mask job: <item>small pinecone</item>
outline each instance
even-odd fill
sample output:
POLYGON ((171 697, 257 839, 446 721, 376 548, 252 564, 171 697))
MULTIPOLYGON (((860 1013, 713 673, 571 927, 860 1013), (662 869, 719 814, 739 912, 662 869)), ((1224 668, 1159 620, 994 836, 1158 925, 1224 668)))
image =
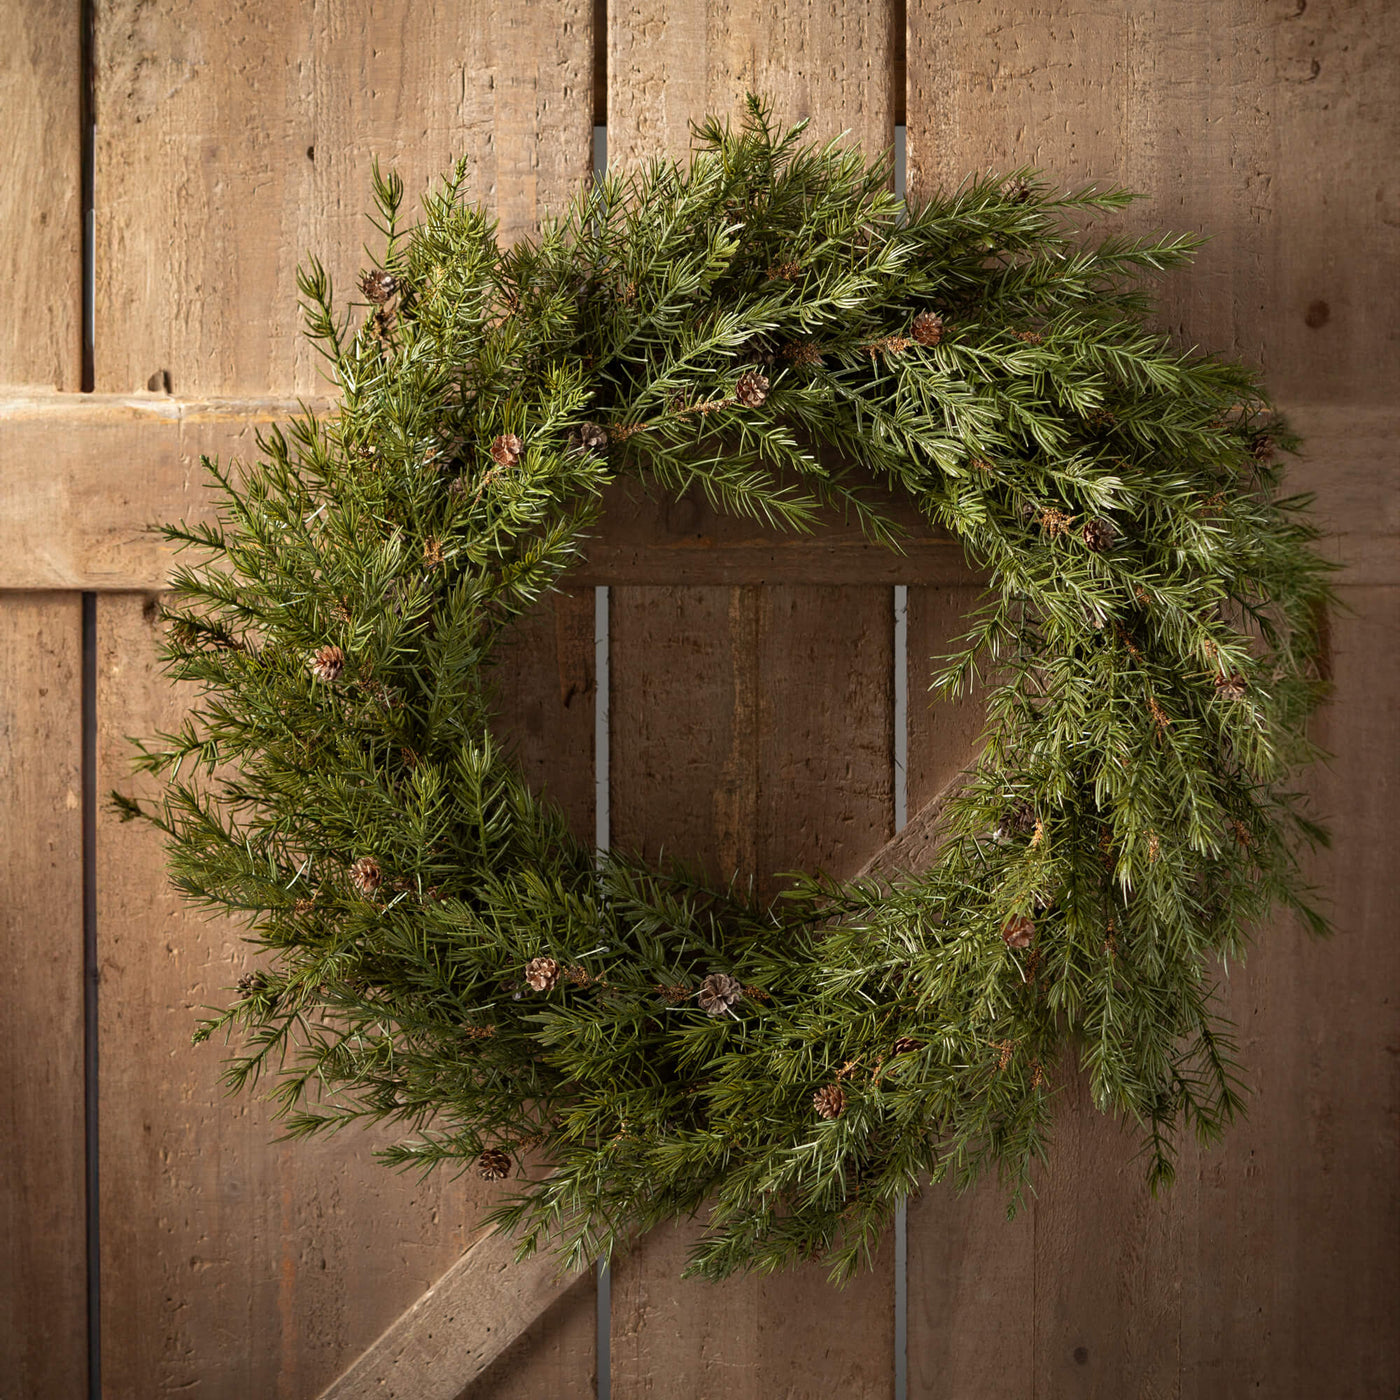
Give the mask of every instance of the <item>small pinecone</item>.
POLYGON ((1034 810, 1030 803, 1023 799, 1018 799, 1004 814, 993 831, 993 839, 1001 845, 1019 836, 1029 835, 1035 830, 1036 818, 1034 810))
POLYGON ((769 389, 769 381, 765 375, 755 369, 747 369, 739 377, 735 386, 734 397, 743 406, 753 408, 761 406, 767 398, 769 389))
POLYGON ((1222 698, 1233 701, 1243 700, 1247 692, 1247 684, 1243 675, 1237 671, 1227 676, 1217 675, 1215 679, 1217 694, 1222 698))
POLYGON ((349 868, 349 878, 360 894, 367 897, 378 888, 382 881, 381 869, 376 859, 372 856, 367 855, 359 858, 349 868))
POLYGON ((1256 435, 1252 438, 1250 448, 1252 457, 1257 463, 1264 465, 1271 461, 1274 455, 1275 445, 1273 437, 1267 431, 1256 435))
POLYGON ((1005 197, 1017 203, 1023 203, 1029 200, 1032 194, 1032 187, 1026 179, 1018 178, 1008 183, 1004 190, 1005 197))
POLYGON ((846 1097, 843 1089, 838 1082, 820 1087, 813 1095, 813 1106, 818 1115, 824 1119, 831 1120, 838 1118, 844 1111, 846 1104, 846 1097))
POLYGON ((423 556, 424 567, 430 571, 442 565, 444 556, 441 543, 435 537, 424 541, 423 556))
POLYGON ((570 444, 575 450, 589 452, 605 450, 608 444, 608 434, 601 425, 591 422, 585 422, 573 428, 570 433, 570 444))
POLYGON ((896 1056, 913 1053, 923 1048, 924 1042, 910 1036, 901 1036, 896 1039, 891 1049, 891 1055, 896 1056))
POLYGON ((924 346, 934 346, 940 343, 943 335, 944 323, 940 316, 932 312, 924 311, 916 316, 912 324, 912 334, 915 341, 924 346))
POLYGON ((702 1010, 712 1017, 723 1016, 742 997, 742 986, 739 980, 727 973, 717 972, 706 976, 696 996, 702 1010))
POLYGON ((783 356, 796 365, 804 367, 820 366, 824 361, 820 345, 816 341, 792 341, 783 348, 783 356))
POLYGON ((517 463, 523 450, 522 440, 516 434, 505 434, 495 437, 490 448, 490 455, 497 464, 503 467, 513 466, 517 463))
POLYGON ((532 958, 527 964, 525 971, 525 979, 534 991, 545 992, 551 991, 558 983, 561 973, 560 965, 555 959, 546 956, 532 958))
POLYGON ((248 998, 265 991, 269 985, 269 980, 266 973, 261 970, 241 976, 237 984, 237 989, 241 997, 248 998))
POLYGON ((1095 553, 1104 553, 1112 549, 1116 538, 1116 531, 1111 521, 1101 517, 1094 517, 1086 522, 1082 530, 1082 537, 1086 546, 1095 553))
POLYGON ((508 1152, 500 1148, 489 1148, 482 1152, 478 1160, 478 1173, 481 1178, 488 1181, 502 1180, 510 1176, 512 1169, 512 1158, 508 1152))
POLYGON ((386 272, 377 270, 362 271, 359 281, 360 289, 367 299, 377 305, 383 305, 398 289, 397 279, 386 272))
POLYGON ((1009 918, 1003 927, 1001 935, 1008 946, 1015 949, 1023 949, 1031 943, 1035 933, 1035 923, 1027 916, 1020 913, 1009 918))
POLYGON ((331 683, 339 679, 345 669, 345 654, 339 646, 327 645, 316 651, 309 664, 312 676, 319 682, 331 683))
POLYGON ((1046 508, 1039 513, 1039 521, 1042 531, 1051 538, 1067 534, 1074 517, 1056 508, 1046 508))

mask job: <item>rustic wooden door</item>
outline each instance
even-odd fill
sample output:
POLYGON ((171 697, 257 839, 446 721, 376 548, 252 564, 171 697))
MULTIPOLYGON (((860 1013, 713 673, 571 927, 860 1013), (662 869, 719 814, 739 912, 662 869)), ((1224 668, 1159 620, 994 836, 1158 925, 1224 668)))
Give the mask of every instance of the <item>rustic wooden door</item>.
MULTIPOLYGON (((3 257, 11 306, 0 366, 0 902, 5 994, 0 1082, 0 1398, 312 1397, 337 1381, 336 1395, 544 1397, 1077 1397, 1392 1396, 1400 1385, 1400 1015, 1394 843, 1400 638, 1396 607, 1398 107, 1391 99, 1400 11, 1385 0, 1109 0, 730 3, 688 0, 324 4, 5 0, 3 257), (691 1225, 656 1232, 613 1266, 603 1307, 591 1276, 567 1288, 466 1252, 491 1188, 473 1179, 395 1177, 371 1161, 372 1134, 287 1148, 264 1108, 220 1093, 218 1048, 188 1046, 194 1016, 238 977, 247 951, 236 929, 190 917, 167 892, 152 834, 109 817, 99 795, 126 779, 125 737, 168 724, 181 703, 154 671, 155 599, 167 563, 143 524, 197 508, 198 453, 249 451, 254 428, 325 389, 297 329, 295 263, 315 250, 344 289, 361 264, 371 156, 394 163, 415 191, 463 152, 506 237, 526 233, 591 170, 599 127, 611 162, 685 151, 689 119, 736 109, 752 87, 823 137, 846 129, 869 150, 907 139, 907 189, 916 198, 976 170, 1035 161, 1058 183, 1120 182, 1149 195, 1124 222, 1214 233, 1194 270, 1163 289, 1163 327, 1257 363, 1310 445, 1297 479, 1315 491, 1345 573, 1331 641, 1336 696, 1318 726, 1336 759, 1308 779, 1333 827, 1336 851, 1318 865, 1339 933, 1324 946, 1279 919, 1228 992, 1256 1089, 1250 1119, 1209 1155, 1187 1148, 1175 1192, 1149 1199, 1129 1139, 1095 1115, 1070 1076, 1054 1155, 1032 1207, 1008 1225, 995 1192, 926 1192, 869 1275, 838 1295, 814 1272, 714 1286, 676 1281, 691 1225)), ((686 504, 661 510, 621 498, 575 589, 544 606, 504 666, 507 724, 529 772, 560 797, 581 831, 654 852, 664 845, 758 878, 797 864, 856 869, 967 759, 977 711, 925 704, 926 665, 973 598, 976 581, 935 541, 897 562, 841 535, 782 545, 686 504)))

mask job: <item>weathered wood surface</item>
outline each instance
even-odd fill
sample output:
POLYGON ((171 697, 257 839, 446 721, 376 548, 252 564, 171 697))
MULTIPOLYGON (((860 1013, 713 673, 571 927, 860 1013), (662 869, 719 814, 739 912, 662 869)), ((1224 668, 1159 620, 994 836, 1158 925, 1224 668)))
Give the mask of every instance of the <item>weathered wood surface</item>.
MULTIPOLYGON (((753 878, 769 889, 774 871, 803 865, 850 872, 890 834, 892 819, 892 595, 875 574, 863 587, 752 585, 731 588, 615 587, 612 591, 612 841, 657 855, 663 849, 702 859, 717 875, 753 878)), ((616 1400, 640 1396, 888 1395, 893 1391, 893 1248, 885 1249, 875 1271, 838 1295, 815 1267, 771 1279, 737 1278, 720 1285, 676 1281, 700 1224, 681 1223, 649 1236, 613 1266, 612 1377, 616 1400)), ((632 0, 609 11, 609 163, 686 154, 689 122, 713 113, 737 118, 746 89, 767 89, 787 119, 812 116, 811 135, 829 138, 846 127, 870 151, 892 140, 890 9, 881 5, 824 7, 632 0)))
POLYGON ((84 1223, 83 956, 80 710, 81 601, 74 595, 33 594, 0 598, 0 826, 7 847, 0 877, 0 967, 4 968, 5 1010, 0 1019, 0 1262, 0 1394, 35 1400, 68 1400, 86 1385, 85 1227, 84 1223))
POLYGON ((80 99, 80 6, 77 0, 59 0, 45 5, 5 4, 6 36, 0 63, 0 112, 5 113, 0 144, 6 178, 0 193, 0 275, 7 290, 7 333, 0 345, 0 383, 72 390, 81 388, 82 326, 80 99))
POLYGON ((1293 481, 1316 490, 1349 607, 1333 624, 1337 695, 1318 726, 1338 758, 1309 778, 1320 811, 1332 821, 1337 853, 1317 866, 1339 931, 1334 943, 1316 946, 1283 918, 1264 931, 1247 970, 1232 969, 1227 1000, 1257 1092, 1248 1121, 1208 1154, 1186 1145, 1177 1190, 1155 1203, 1146 1197, 1131 1139, 1088 1109, 1080 1082, 1065 1081, 1066 1106, 1034 1207, 1008 1227, 994 1188, 963 1202, 934 1191, 910 1209, 910 1395, 1200 1396, 1389 1394, 1400 1378, 1400 1209, 1397 1205, 1395 875, 1383 806, 1396 783, 1397 447, 1392 408, 1397 372, 1396 108, 1389 98, 1400 13, 1383 3, 1218 3, 1018 6, 911 0, 907 27, 910 194, 956 185, 969 170, 1037 163, 1057 185, 1122 183, 1149 195, 1118 221, 1135 230, 1198 228, 1213 235, 1191 272, 1163 284, 1161 324, 1182 338, 1253 361, 1310 445, 1293 481))
MULTIPOLYGON (((655 858, 672 851, 703 860, 715 877, 756 877, 760 892, 774 889, 774 871, 806 866, 850 873, 892 829, 891 600, 889 588, 763 586, 738 588, 617 588, 611 594, 612 843, 655 858)), ((724 1395, 734 1397, 844 1393, 875 1396, 891 1394, 893 1369, 892 1250, 843 1294, 832 1289, 817 1266, 769 1279, 737 1278, 720 1285, 678 1280, 699 1224, 681 1223, 653 1233, 613 1264, 612 1375, 614 1397, 724 1395)))
MULTIPOLYGON (((1327 946, 1278 924, 1228 991, 1258 1091, 1249 1121, 1209 1155, 1187 1150, 1174 1196, 1145 1200, 1126 1139, 1088 1110, 1076 1081, 1037 1204, 1008 1227, 997 1194, 930 1192, 910 1210, 910 1396, 1371 1395, 1399 1386, 1395 873, 1389 829, 1396 775, 1397 306, 1394 69, 1400 11, 1381 0, 1090 4, 910 0, 908 20, 909 173, 914 194, 981 168, 1037 161, 1057 184, 1118 181, 1149 192, 1122 223, 1213 232, 1192 273, 1165 283, 1162 323, 1185 339, 1256 360, 1313 452, 1293 477, 1318 491, 1352 610, 1333 626, 1337 697, 1318 729, 1339 757, 1311 780, 1337 847, 1318 867, 1340 934, 1327 946)), ((587 8, 382 5, 373 12, 98 3, 97 382, 103 393, 77 404, 80 380, 77 7, 13 6, 0 78, 11 158, 5 195, 12 334, 0 350, 0 383, 23 386, 0 406, 0 588, 101 590, 102 789, 125 776, 118 745, 179 706, 152 674, 149 599, 169 562, 143 525, 188 510, 200 451, 249 441, 241 414, 325 389, 296 325, 293 262, 319 251, 344 290, 360 265, 371 151, 396 158, 414 193, 462 150, 509 233, 527 229, 588 168, 592 40, 587 8)), ((157 846, 104 820, 101 834, 107 1394, 308 1395, 332 1378, 467 1245, 480 1187, 396 1179, 368 1161, 364 1140, 284 1151, 260 1109, 216 1093, 216 1049, 188 1050, 188 1022, 242 967, 236 932, 190 919, 165 898, 157 846)), ((858 735, 848 712, 849 651, 888 635, 887 581, 910 588, 910 811, 970 753, 977 707, 920 709, 925 664, 971 599, 972 582, 946 545, 893 560, 846 537, 776 544, 741 524, 617 502, 577 583, 614 582, 618 834, 761 873, 785 863, 860 861, 880 842, 879 715, 858 735), (828 689, 768 688, 775 667, 838 676, 828 689), (671 704, 692 742, 679 748, 659 715, 671 704), (851 748, 852 773, 826 768, 851 748)), ((0 763, 12 851, 1 916, 13 1007, 5 1032, 4 1215, 0 1377, 43 1400, 82 1392, 80 895, 76 598, 0 596, 6 659, 0 763)), ((687 122, 760 86, 824 136, 848 126, 869 151, 890 140, 896 48, 887 8, 643 2, 614 7, 608 39, 612 157, 684 152, 687 122)), ((674 1229, 619 1263, 615 1289, 616 1394, 888 1394, 889 1269, 846 1296, 808 1279, 676 1286, 687 1230, 674 1229)), ((588 827, 593 697, 585 595, 556 599, 527 625, 501 671, 505 721, 527 770, 588 827)), ((509 1399, 593 1392, 591 1280, 499 1354, 473 1392, 509 1399)), ((888 858, 914 859, 920 824, 888 858)))
MULTIPOLYGON (((517 1264, 511 1239, 492 1234, 479 1241, 399 1317, 376 1342, 321 1394, 321 1400, 459 1400, 468 1382, 485 1373, 547 1310, 569 1306, 577 1292, 585 1303, 591 1294, 591 1276, 559 1276, 552 1256, 538 1253, 517 1264)), ((471 1389, 472 1396, 503 1393, 490 1386, 490 1377, 471 1389)), ((571 1354, 566 1361, 576 1368, 581 1358, 571 1354)))
MULTIPOLYGON (((301 338, 293 262, 310 251, 323 258, 343 296, 377 237, 367 222, 372 155, 399 169, 412 199, 460 153, 470 157, 474 192, 500 215, 507 236, 527 228, 588 169, 591 151, 591 27, 587 7, 420 6, 397 0, 368 9, 313 10, 263 1, 159 7, 112 0, 96 9, 97 196, 96 387, 101 394, 263 399, 325 393, 314 353, 301 338)), ((200 1006, 221 1001, 249 960, 238 927, 194 917, 165 893, 161 851, 151 832, 102 819, 98 850, 102 963, 103 1364, 106 1395, 309 1396, 328 1384, 465 1250, 477 1215, 497 1191, 472 1175, 421 1182, 385 1171, 370 1155, 384 1134, 354 1132, 310 1147, 269 1146, 277 1128, 258 1103, 227 1100, 218 1087, 219 1047, 191 1051, 187 1036, 200 1006)), ((127 780, 126 738, 171 723, 183 700, 154 674, 154 600, 113 592, 99 599, 101 789, 127 780)), ((247 427, 182 419, 169 424, 159 452, 88 443, 81 452, 111 476, 94 491, 49 501, 46 512, 90 506, 102 522, 87 562, 105 568, 198 472, 191 435, 247 427)), ((500 1397, 592 1394, 592 1319, 564 1313, 551 1325, 567 1346, 541 1346, 498 1385, 500 1397)), ((590 754, 565 748, 592 693, 564 705, 556 684, 537 703, 550 718, 520 742, 546 751, 559 785, 590 754)), ((163 579, 163 569, 106 584, 163 579)))
MULTIPOLYGON (((228 466, 257 457, 257 433, 291 417, 299 406, 291 400, 183 399, 163 396, 18 394, 0 399, 0 589, 82 589, 105 592, 159 589, 167 581, 176 553, 150 526, 163 521, 208 519, 215 503, 199 458, 205 454, 228 466)), ((893 512, 908 535, 900 554, 864 539, 857 525, 828 512, 822 529, 811 534, 775 534, 755 522, 717 513, 696 491, 677 501, 664 500, 631 482, 618 482, 609 492, 585 559, 570 577, 575 588, 614 583, 880 582, 913 578, 946 583, 969 576, 960 546, 927 526, 907 505, 893 512)))
MULTIPOLYGON (((0 594, 0 824, 7 850, 0 871, 0 971, 5 989, 0 1021, 0 1317, 0 1394, 34 1400, 67 1400, 83 1392, 87 1373, 86 1308, 81 717, 81 603, 77 597, 41 591, 27 596, 0 594)), ((0 59, 0 143, 6 176, 0 191, 0 260, 8 302, 6 334, 0 338, 0 383, 54 391, 81 388, 81 287, 79 6, 71 1, 48 6, 5 5, 6 39, 0 59)))

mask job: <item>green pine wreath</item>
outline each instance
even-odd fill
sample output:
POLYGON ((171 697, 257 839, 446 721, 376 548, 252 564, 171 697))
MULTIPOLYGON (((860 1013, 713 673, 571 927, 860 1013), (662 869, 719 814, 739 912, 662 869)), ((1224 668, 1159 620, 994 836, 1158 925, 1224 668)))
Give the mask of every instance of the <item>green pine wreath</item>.
POLYGON ((1145 276, 1188 264, 1200 239, 1108 237, 1087 247, 1070 220, 1126 207, 1124 191, 1054 194, 1028 168, 908 207, 890 193, 890 158, 804 143, 752 97, 743 126, 699 125, 691 159, 597 179, 536 240, 503 250, 456 167, 406 227, 400 180, 374 175, 384 257, 359 283, 366 301, 341 318, 319 263, 300 273, 308 331, 328 359, 339 406, 269 432, 239 471, 209 463, 221 502, 217 522, 163 527, 199 560, 175 570, 163 664, 200 694, 180 730, 142 745, 137 766, 162 779, 157 797, 117 801, 165 830, 174 885, 197 906, 243 917, 270 958, 195 1035, 235 1034, 230 1086, 267 1079, 293 1136, 368 1117, 407 1126, 388 1162, 513 1177, 490 1219, 578 1265, 672 1215, 705 1214, 689 1271, 715 1277, 824 1256, 839 1279, 868 1262, 899 1201, 926 1180, 1000 1174, 1015 1207, 1047 1147, 1057 1066, 1079 1062, 1099 1108, 1138 1127, 1153 1185, 1170 1181, 1180 1132, 1215 1138, 1243 1103, 1228 1027, 1214 1006, 1219 966, 1242 955, 1250 930, 1281 905, 1322 932, 1298 860, 1322 836, 1288 777, 1314 754, 1304 727, 1323 690, 1319 653, 1330 589, 1302 498, 1281 499, 1278 453, 1299 447, 1247 368, 1177 348, 1149 327, 1145 276), (628 475, 669 494, 699 487, 719 508, 799 531, 833 506, 897 549, 890 499, 911 498, 991 579, 986 599, 931 679, 940 696, 985 688, 983 751, 947 804, 929 868, 849 881, 800 872, 768 903, 680 867, 583 845, 493 736, 492 658, 503 633, 569 577, 609 482, 628 475))

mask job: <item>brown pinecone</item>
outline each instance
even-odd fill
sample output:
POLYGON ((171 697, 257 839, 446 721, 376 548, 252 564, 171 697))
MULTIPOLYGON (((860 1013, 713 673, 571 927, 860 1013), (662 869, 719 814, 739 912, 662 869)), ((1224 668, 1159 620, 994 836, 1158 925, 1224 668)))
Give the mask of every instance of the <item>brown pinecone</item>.
POLYGON ((383 305, 398 289, 397 279, 386 272, 378 270, 367 270, 362 272, 359 281, 360 290, 369 301, 377 305, 383 305))
POLYGON ((1034 810, 1030 803, 1023 799, 1018 799, 1003 815, 992 833, 993 839, 1002 845, 1018 836, 1030 835, 1036 828, 1037 820, 1034 810))
POLYGON ((549 992, 558 984, 561 973, 560 964, 554 959, 547 956, 541 956, 530 959, 525 969, 525 979, 534 991, 549 992))
POLYGON ((1032 919, 1023 914, 1017 914, 1008 919, 1003 927, 1001 935, 1008 946, 1015 949, 1023 949, 1031 943, 1035 933, 1035 925, 1032 919))
POLYGON ((1032 194, 1032 187, 1028 181, 1019 177, 1006 185, 1003 192, 1006 198, 1019 203, 1023 203, 1029 200, 1032 194))
POLYGON ((817 1090, 813 1096, 813 1106, 818 1115, 824 1119, 831 1120, 839 1117, 844 1111, 846 1104, 845 1092, 839 1083, 832 1083, 817 1090))
POLYGON ((1237 671, 1227 676, 1219 675, 1215 676, 1215 684, 1218 695, 1222 698, 1233 701, 1242 700, 1247 692, 1247 684, 1243 675, 1237 671))
POLYGON ((901 1036, 895 1040, 891 1049, 891 1055, 896 1056, 913 1053, 923 1048, 924 1042, 909 1036, 901 1036))
POLYGON ((513 1166, 511 1155, 502 1148, 488 1148, 482 1152, 478 1160, 478 1173, 481 1178, 488 1181, 502 1180, 510 1176, 513 1166))
POLYGON ((367 855, 359 858, 349 867, 349 878, 360 894, 367 897, 377 889, 382 881, 381 868, 373 856, 367 855))
POLYGON ((697 994, 697 999, 702 1010, 712 1017, 723 1016, 742 997, 742 984, 729 973, 715 972, 705 978, 697 994))
POLYGON ((512 433, 497 436, 493 441, 490 448, 490 455, 497 464, 503 467, 513 466, 517 463, 523 450, 523 444, 519 436, 512 433))
POLYGON ((816 341, 792 341, 783 348, 782 355, 798 366, 813 367, 823 364, 823 357, 820 345, 816 341))
POLYGON ((1273 437, 1268 432, 1262 432, 1252 437, 1250 449, 1253 460, 1262 465, 1271 461, 1274 455, 1275 445, 1273 437))
POLYGON ((1082 537, 1086 546, 1095 553, 1104 553, 1112 549, 1116 538, 1115 527, 1110 520, 1100 517, 1093 517, 1086 522, 1082 530, 1082 537))
POLYGON ((573 428, 570 433, 570 444, 575 450, 588 452, 605 450, 608 444, 608 434, 601 425, 591 422, 585 422, 573 428))
POLYGON ((318 650, 311 659, 309 666, 314 679, 326 683, 331 683, 339 679, 345 668, 345 654, 339 646, 327 645, 318 650))
POLYGON ((435 538, 430 538, 424 542, 423 551, 424 567, 431 571, 442 565, 444 556, 441 543, 435 538))
POLYGON ((915 341, 924 346, 934 346, 940 343, 943 335, 944 323, 941 317, 935 313, 925 311, 919 313, 914 319, 912 325, 912 334, 915 341))
POLYGON ((743 406, 753 408, 761 406, 767 398, 769 389, 769 381, 765 375, 755 369, 747 369, 739 377, 735 386, 734 397, 743 406))
POLYGON ((1051 538, 1068 533, 1069 529, 1074 517, 1055 508, 1048 508, 1040 512, 1039 522, 1043 531, 1051 538))
POLYGON ((257 971, 241 976, 237 984, 237 989, 241 997, 247 998, 266 990, 269 985, 269 980, 266 973, 262 971, 257 971))

